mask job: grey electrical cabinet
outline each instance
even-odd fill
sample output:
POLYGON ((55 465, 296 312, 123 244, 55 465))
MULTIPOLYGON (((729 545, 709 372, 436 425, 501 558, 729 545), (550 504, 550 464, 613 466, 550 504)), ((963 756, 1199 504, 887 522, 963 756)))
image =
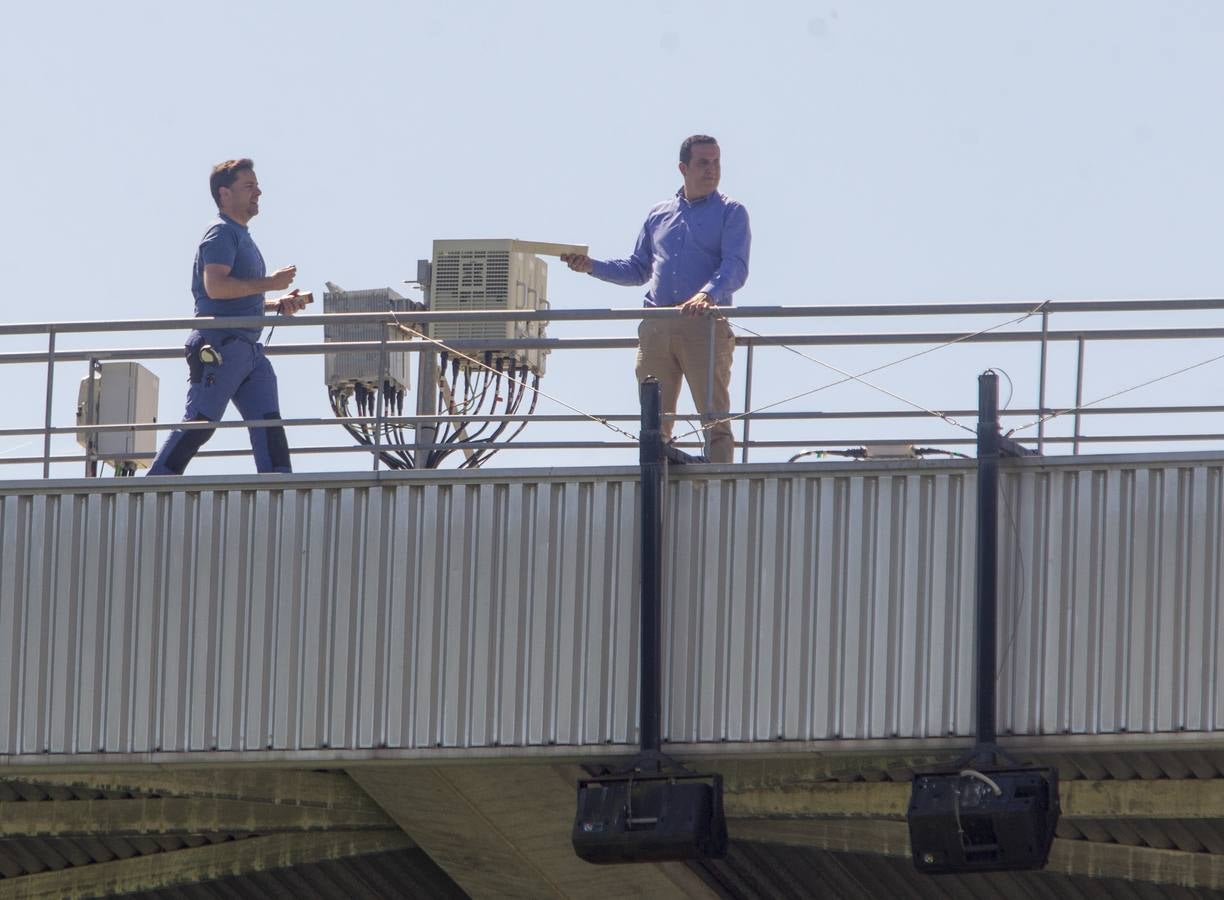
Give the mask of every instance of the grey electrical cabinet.
POLYGON ((121 429, 112 431, 93 431, 83 427, 91 425, 150 424, 157 422, 159 379, 148 369, 136 362, 101 363, 92 375, 92 409, 90 409, 90 376, 82 379, 79 389, 76 419, 78 444, 88 449, 92 437, 92 451, 117 469, 124 465, 145 468, 151 464, 150 458, 139 458, 137 454, 151 454, 156 451, 158 432, 154 430, 121 429))
MULTIPOLYGON (((325 382, 329 388, 351 390, 359 384, 374 391, 385 380, 395 389, 406 391, 411 386, 410 366, 417 359, 414 353, 393 351, 395 347, 410 340, 411 336, 392 324, 375 323, 362 324, 328 324, 324 326, 324 342, 380 342, 386 334, 389 348, 385 355, 378 349, 361 351, 328 352, 324 354, 325 382)), ((324 294, 324 313, 392 312, 402 316, 402 324, 417 326, 408 315, 414 308, 413 303, 390 288, 348 291, 333 289, 324 294)))

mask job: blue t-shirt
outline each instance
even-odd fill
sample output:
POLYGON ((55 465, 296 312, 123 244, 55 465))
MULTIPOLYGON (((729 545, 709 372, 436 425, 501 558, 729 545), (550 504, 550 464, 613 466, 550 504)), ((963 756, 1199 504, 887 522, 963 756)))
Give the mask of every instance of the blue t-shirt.
MULTIPOLYGON (((206 294, 203 281, 204 267, 209 264, 222 264, 230 267, 230 277, 246 280, 266 277, 265 261, 247 229, 222 213, 208 228, 198 248, 193 267, 192 286, 196 316, 264 316, 264 293, 259 293, 228 300, 213 300, 206 294)), ((259 339, 262 329, 208 329, 209 341, 215 341, 218 336, 235 336, 254 343, 259 339)))

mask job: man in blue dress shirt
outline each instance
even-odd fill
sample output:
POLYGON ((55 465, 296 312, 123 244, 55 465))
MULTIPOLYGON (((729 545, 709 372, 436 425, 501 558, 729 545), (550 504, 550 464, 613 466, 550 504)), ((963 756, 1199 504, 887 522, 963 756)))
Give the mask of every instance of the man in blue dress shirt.
MULTIPOLYGON (((675 413, 683 376, 707 430, 707 458, 712 462, 731 463, 735 441, 727 417, 730 406, 729 388, 734 338, 727 321, 714 310, 731 305, 733 295, 747 280, 751 233, 746 208, 717 191, 720 179, 720 149, 714 137, 695 134, 681 143, 679 169, 685 182, 675 196, 655 206, 648 214, 630 258, 598 261, 582 254, 561 257, 571 269, 612 283, 632 286, 648 284, 643 305, 679 309, 676 316, 641 321, 635 373, 639 382, 652 375, 660 381, 664 417, 675 413), (710 379, 709 316, 715 316, 713 375, 710 379)), ((671 437, 674 422, 663 421, 664 440, 671 437)))
MULTIPOLYGON (((286 266, 267 276, 264 261, 246 226, 259 211, 260 190, 250 158, 220 162, 210 174, 210 188, 220 214, 210 225, 198 248, 193 268, 192 285, 196 316, 233 317, 263 316, 267 311, 292 316, 308 301, 294 292, 274 300, 265 300, 264 291, 286 289, 296 277, 296 266, 286 266)), ((262 328, 211 328, 192 331, 185 348, 189 371, 189 384, 184 421, 219 421, 232 400, 245 420, 280 419, 276 376, 259 343, 262 328)), ((148 475, 181 475, 196 452, 214 434, 214 429, 177 429, 170 434, 151 466, 148 475)), ((248 429, 258 472, 292 472, 283 426, 248 429)))

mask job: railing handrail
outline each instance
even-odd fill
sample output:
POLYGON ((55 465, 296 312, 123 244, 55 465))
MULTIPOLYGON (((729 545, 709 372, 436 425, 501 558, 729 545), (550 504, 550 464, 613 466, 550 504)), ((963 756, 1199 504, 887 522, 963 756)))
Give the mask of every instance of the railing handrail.
MULTIPOLYGON (((822 334, 784 334, 734 337, 737 347, 805 346, 868 346, 961 343, 1023 343, 1088 341, 1185 340, 1224 338, 1224 327, 1208 328, 1075 329, 1043 332, 1037 331, 993 332, 966 336, 964 332, 896 332, 873 334, 844 333, 822 334)), ((445 345, 453 349, 473 352, 520 349, 623 349, 637 347, 637 337, 448 339, 445 345)), ((49 351, 0 352, 0 365, 41 363, 50 360, 62 362, 114 359, 169 359, 182 357, 182 346, 166 347, 104 348, 49 351)), ((284 344, 265 348, 265 355, 310 355, 324 353, 379 351, 383 345, 380 341, 339 341, 298 344, 284 344)), ((436 350, 436 345, 424 340, 391 341, 387 346, 392 353, 416 353, 436 350)))
MULTIPOLYGON (((299 314, 294 316, 208 317, 187 317, 117 320, 88 320, 0 324, 0 336, 31 334, 174 330, 206 328, 304 327, 331 324, 371 324, 384 323, 544 321, 553 322, 637 320, 673 316, 674 308, 635 308, 453 311, 418 310, 394 312, 299 314)), ((1122 313, 1188 310, 1224 310, 1224 298, 1175 298, 1159 299, 943 302, 906 304, 842 304, 720 307, 720 313, 730 318, 818 318, 915 317, 1033 313, 1122 313)))
MULTIPOLYGON (((992 315, 1012 318, 981 330, 931 331, 910 330, 759 334, 746 325, 739 326, 734 343, 748 352, 743 411, 729 410, 725 415, 743 421, 743 462, 749 447, 803 446, 820 447, 846 444, 846 440, 749 440, 750 422, 829 419, 882 420, 931 416, 930 409, 867 410, 776 412, 754 410, 751 403, 753 354, 756 349, 775 348, 979 344, 1040 344, 1039 402, 1032 409, 1011 409, 1009 418, 1038 419, 1017 426, 1021 431, 1036 426, 1036 434, 1023 436, 1041 444, 1070 442, 1077 452, 1081 443, 1168 440, 1220 440, 1214 433, 1147 435, 1081 435, 1080 418, 1088 415, 1218 413, 1224 409, 1213 405, 1086 406, 1082 401, 1084 347, 1088 341, 1180 341, 1224 338, 1224 327, 1080 327, 1052 330, 1049 322, 1054 314, 1128 315, 1133 313, 1182 312, 1224 310, 1222 298, 1176 298, 1172 299, 1024 300, 898 304, 842 304, 724 307, 717 312, 731 321, 774 318, 845 319, 921 319, 992 315), (1054 343, 1078 342, 1076 401, 1071 411, 1046 404, 1047 350, 1054 343), (1056 413, 1073 413, 1073 438, 1045 436, 1045 420, 1056 413)), ((51 462, 78 461, 78 455, 52 456, 50 438, 74 433, 145 432, 181 427, 181 423, 137 423, 84 426, 54 426, 51 412, 53 373, 56 363, 182 359, 182 345, 57 350, 57 339, 76 334, 247 328, 382 325, 424 329, 428 323, 530 322, 567 323, 636 321, 676 316, 675 309, 636 308, 448 311, 418 310, 233 317, 202 317, 0 324, 0 336, 45 335, 46 349, 0 352, 0 365, 46 364, 47 373, 45 422, 42 427, 0 428, 0 437, 44 436, 44 476, 51 462)), ((446 340, 446 349, 475 357, 491 351, 632 349, 638 345, 637 336, 506 337, 446 340)), ((344 424, 374 428, 429 426, 468 420, 471 416, 438 414, 387 416, 380 395, 377 416, 284 419, 254 423, 224 422, 186 428, 305 427, 344 424)), ((269 356, 314 356, 350 352, 383 354, 438 351, 439 343, 420 339, 409 331, 403 340, 389 334, 381 340, 284 343, 265 348, 269 356)), ((632 414, 563 415, 514 412, 479 418, 492 423, 601 421, 607 423, 637 421, 632 414)), ((373 446, 298 447, 295 452, 343 452, 374 453, 409 445, 375 442, 373 446)), ((605 441, 553 441, 545 444, 556 448, 625 446, 626 431, 613 427, 621 436, 605 441)), ((959 426, 953 417, 972 419, 973 410, 946 410, 933 413, 959 426)), ((488 448, 490 444, 458 438, 445 445, 451 448, 488 448)), ((955 446, 970 442, 947 436, 922 440, 924 444, 955 446)), ((428 431, 409 446, 418 451, 443 447, 428 440, 428 431)), ((104 460, 110 457, 91 447, 85 459, 104 460)), ((525 441, 497 448, 529 449, 538 443, 525 441)), ((202 451, 202 456, 235 454, 228 450, 202 451)), ((0 464, 28 461, 1 457, 0 464)), ((129 452, 128 459, 148 455, 129 452)))

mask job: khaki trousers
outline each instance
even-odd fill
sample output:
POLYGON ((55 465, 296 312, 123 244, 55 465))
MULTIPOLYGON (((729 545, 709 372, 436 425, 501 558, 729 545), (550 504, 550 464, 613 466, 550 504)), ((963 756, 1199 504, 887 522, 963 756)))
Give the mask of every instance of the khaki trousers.
MULTIPOLYGON (((635 370, 639 384, 652 375, 660 382, 662 414, 666 416, 675 414, 682 377, 687 381, 694 403, 704 425, 727 416, 730 408, 730 374, 734 348, 734 337, 727 321, 717 316, 684 316, 677 311, 673 318, 644 319, 639 326, 639 345, 635 370), (714 327, 713 370, 710 377, 710 327, 714 327)), ((728 463, 733 461, 734 439, 729 422, 722 422, 706 430, 706 456, 711 462, 728 463)), ((662 427, 664 441, 671 438, 674 422, 664 420, 662 427)))

